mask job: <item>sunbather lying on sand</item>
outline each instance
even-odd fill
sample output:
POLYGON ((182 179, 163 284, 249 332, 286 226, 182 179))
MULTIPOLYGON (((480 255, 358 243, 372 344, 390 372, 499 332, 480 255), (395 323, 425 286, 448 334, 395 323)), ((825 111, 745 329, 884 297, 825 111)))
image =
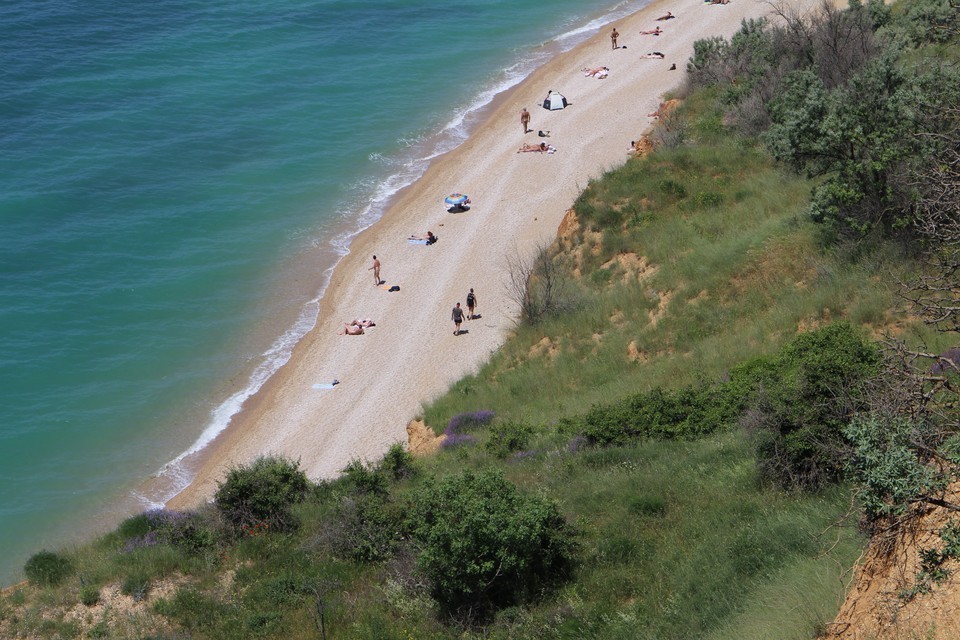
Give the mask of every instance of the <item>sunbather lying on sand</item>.
POLYGON ((360 320, 354 319, 350 324, 344 323, 344 329, 342 332, 338 332, 339 335, 360 335, 364 334, 364 328, 376 326, 374 320, 367 318, 366 319, 360 320))
POLYGON ((650 35, 659 36, 662 32, 662 31, 658 25, 656 28, 652 30, 646 30, 638 32, 642 35, 650 35))
POLYGON ((536 152, 552 154, 556 152, 556 148, 552 145, 542 142, 538 145, 524 143, 518 150, 517 153, 526 152, 536 152))
POLYGON ((639 57, 643 58, 649 58, 662 59, 666 57, 664 53, 654 51, 656 52, 651 52, 644 54, 639 57))
POLYGON ((437 240, 437 236, 434 235, 432 231, 428 231, 425 235, 421 236, 413 235, 409 236, 408 240, 419 240, 426 241, 426 244, 434 244, 437 240))
POLYGON ((597 68, 591 69, 585 68, 581 70, 584 72, 585 77, 595 77, 601 79, 606 78, 609 73, 609 69, 604 66, 597 68))
POLYGON ((675 18, 677 16, 674 16, 669 10, 666 14, 656 19, 658 21, 663 21, 675 18))
POLYGON ((546 152, 548 148, 546 142, 542 142, 538 144, 531 144, 525 143, 518 149, 517 153, 526 152, 546 152))
POLYGON ((362 326, 353 325, 344 323, 344 330, 338 333, 338 335, 360 335, 364 334, 364 330, 362 326))

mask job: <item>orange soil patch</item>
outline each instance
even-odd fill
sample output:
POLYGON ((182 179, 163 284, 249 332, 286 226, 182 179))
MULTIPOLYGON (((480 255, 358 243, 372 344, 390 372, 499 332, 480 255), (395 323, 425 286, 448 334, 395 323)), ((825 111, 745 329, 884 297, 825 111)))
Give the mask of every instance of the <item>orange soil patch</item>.
POLYGON ((437 451, 444 440, 445 436, 441 435, 435 435, 432 429, 427 426, 424 421, 416 420, 412 420, 407 425, 406 430, 408 437, 408 450, 412 455, 420 457, 429 455, 437 451))
MULTIPOLYGON (((919 638, 934 640, 956 640, 960 635, 960 581, 957 573, 960 563, 949 560, 944 567, 950 574, 942 584, 933 585, 928 593, 918 595, 907 602, 900 594, 916 586, 916 577, 921 565, 921 553, 928 549, 942 549, 943 543, 938 534, 949 522, 959 519, 957 514, 943 507, 923 507, 909 527, 893 537, 872 541, 859 565, 854 583, 840 611, 821 638, 825 640, 903 640, 919 638)), ((960 482, 950 486, 944 499, 953 504, 960 502, 960 482)))

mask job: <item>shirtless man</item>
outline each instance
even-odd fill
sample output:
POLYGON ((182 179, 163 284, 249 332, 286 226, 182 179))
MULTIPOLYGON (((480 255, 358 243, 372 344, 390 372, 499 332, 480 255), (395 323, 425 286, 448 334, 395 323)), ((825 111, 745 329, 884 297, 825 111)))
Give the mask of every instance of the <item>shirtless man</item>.
POLYGON ((658 21, 663 21, 675 18, 677 16, 674 16, 669 10, 666 14, 656 19, 658 21))
POLYGON ((374 274, 375 281, 375 285, 379 286, 381 282, 380 279, 380 269, 381 265, 376 255, 373 255, 373 265, 367 270, 373 270, 374 274))
POLYGON ((619 34, 615 27, 614 27, 612 32, 610 36, 612 44, 612 49, 617 49, 618 45, 617 41, 619 34))
POLYGON ((522 108, 520 116, 520 120, 523 130, 524 134, 528 133, 530 130, 528 126, 531 119, 531 115, 526 108, 522 108))
POLYGON ((655 29, 651 30, 640 31, 639 33, 642 35, 650 35, 659 36, 662 32, 662 31, 658 25, 655 29))

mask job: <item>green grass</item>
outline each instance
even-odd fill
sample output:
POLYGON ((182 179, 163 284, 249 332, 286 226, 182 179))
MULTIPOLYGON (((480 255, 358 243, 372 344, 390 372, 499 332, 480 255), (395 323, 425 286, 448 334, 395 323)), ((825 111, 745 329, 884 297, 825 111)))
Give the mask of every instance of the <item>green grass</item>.
POLYGON ((640 390, 696 383, 701 378, 717 380, 735 363, 776 350, 798 332, 843 319, 875 336, 889 329, 943 347, 945 339, 919 326, 900 321, 891 275, 904 268, 904 259, 894 246, 878 246, 852 259, 847 253, 823 249, 815 225, 803 217, 810 183, 777 170, 759 151, 734 140, 707 147, 663 151, 649 159, 632 161, 588 186, 575 207, 585 229, 603 229, 603 240, 597 244, 589 231, 580 233, 574 249, 558 254, 556 261, 580 269, 581 279, 571 278, 580 307, 534 326, 523 326, 477 375, 466 377, 424 411, 426 419, 439 433, 453 414, 494 407, 504 418, 545 423, 640 390), (616 262, 617 254, 641 256, 655 272, 641 279, 629 278, 616 262), (697 206, 695 193, 718 193, 726 205, 718 208, 697 206), (630 343, 643 357, 633 361, 627 358, 630 343), (553 352, 535 346, 548 338, 553 352))

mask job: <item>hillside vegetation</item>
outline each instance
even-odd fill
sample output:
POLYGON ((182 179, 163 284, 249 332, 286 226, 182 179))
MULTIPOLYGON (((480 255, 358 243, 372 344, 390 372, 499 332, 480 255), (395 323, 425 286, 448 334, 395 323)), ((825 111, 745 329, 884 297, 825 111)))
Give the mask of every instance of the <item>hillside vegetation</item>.
MULTIPOLYGON (((35 554, 24 569, 30 583, 0 595, 0 638, 712 638, 812 638, 827 630, 845 595, 851 568, 869 540, 907 522, 918 504, 940 501, 956 470, 956 421, 953 406, 955 319, 944 302, 957 290, 949 267, 959 208, 936 209, 958 193, 956 79, 954 67, 930 62, 956 57, 957 7, 945 1, 924 0, 887 8, 879 2, 788 20, 784 28, 751 21, 733 39, 698 42, 681 108, 663 115, 651 136, 658 148, 588 185, 563 223, 557 240, 532 260, 505 264, 505 284, 524 311, 514 333, 488 364, 425 409, 423 419, 445 440, 436 455, 415 459, 398 444, 376 465, 353 462, 336 481, 313 483, 289 460, 265 458, 224 478, 213 504, 195 512, 156 511, 130 518, 111 534, 80 548, 35 554)), ((952 545, 931 557, 909 598, 946 583, 952 545)))

